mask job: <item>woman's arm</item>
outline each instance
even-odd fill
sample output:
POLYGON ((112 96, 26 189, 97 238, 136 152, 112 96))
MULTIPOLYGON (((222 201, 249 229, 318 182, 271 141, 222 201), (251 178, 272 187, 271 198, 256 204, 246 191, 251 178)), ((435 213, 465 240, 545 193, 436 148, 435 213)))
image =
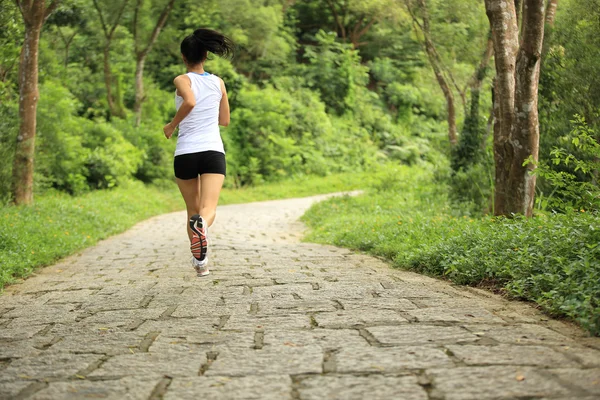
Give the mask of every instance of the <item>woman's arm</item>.
POLYGON ((228 126, 230 122, 230 110, 226 88, 223 80, 221 78, 220 80, 222 96, 220 103, 219 112, 219 125, 224 126, 228 126))
POLYGON ((191 81, 189 77, 185 75, 181 75, 174 78, 174 83, 177 89, 178 95, 183 98, 183 102, 171 122, 164 126, 163 131, 167 139, 170 139, 174 131, 181 121, 191 112, 195 105, 195 97, 191 88, 191 81))

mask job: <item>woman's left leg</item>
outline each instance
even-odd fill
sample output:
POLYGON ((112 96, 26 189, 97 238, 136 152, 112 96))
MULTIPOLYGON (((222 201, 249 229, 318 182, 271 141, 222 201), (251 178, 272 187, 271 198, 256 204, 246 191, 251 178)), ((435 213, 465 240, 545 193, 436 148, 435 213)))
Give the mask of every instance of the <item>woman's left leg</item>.
POLYGON ((225 177, 223 174, 205 173, 200 176, 200 188, 201 186, 199 206, 200 206, 199 213, 204 219, 208 227, 212 225, 216 216, 216 210, 221 190, 225 177))
POLYGON ((190 242, 192 241, 192 232, 189 226, 188 222, 192 215, 200 213, 200 178, 188 179, 187 180, 176 178, 177 184, 182 195, 186 205, 187 215, 186 226, 187 232, 190 242))

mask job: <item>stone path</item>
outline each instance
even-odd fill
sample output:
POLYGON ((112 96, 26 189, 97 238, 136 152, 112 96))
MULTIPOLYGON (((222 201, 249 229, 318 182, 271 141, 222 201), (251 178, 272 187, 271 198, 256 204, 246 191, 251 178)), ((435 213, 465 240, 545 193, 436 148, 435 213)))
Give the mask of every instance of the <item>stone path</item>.
POLYGON ((216 228, 212 232, 211 262, 215 266, 208 278, 196 278, 189 263, 182 212, 145 220, 129 231, 45 269, 23 283, 8 288, 0 298, 0 398, 63 399, 92 398, 129 399, 415 399, 567 399, 590 400, 600 398, 600 338, 588 338, 576 327, 545 317, 527 304, 506 301, 481 290, 463 288, 405 271, 394 270, 380 260, 335 247, 298 243, 304 228, 297 220, 307 207, 319 197, 220 207, 216 228))

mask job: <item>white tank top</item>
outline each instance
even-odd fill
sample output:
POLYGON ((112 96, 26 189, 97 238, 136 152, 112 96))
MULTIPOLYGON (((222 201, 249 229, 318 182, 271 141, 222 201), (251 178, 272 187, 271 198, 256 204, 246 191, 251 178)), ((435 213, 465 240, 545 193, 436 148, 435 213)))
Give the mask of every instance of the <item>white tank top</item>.
MULTIPOLYGON (((179 132, 174 156, 211 150, 225 153, 221 137, 218 123, 220 102, 222 97, 220 78, 214 75, 207 73, 201 74, 189 72, 186 75, 191 79, 191 87, 195 97, 196 104, 190 113, 183 119, 179 125, 179 132)), ((176 109, 178 110, 183 102, 183 98, 176 93, 175 100, 176 109)))

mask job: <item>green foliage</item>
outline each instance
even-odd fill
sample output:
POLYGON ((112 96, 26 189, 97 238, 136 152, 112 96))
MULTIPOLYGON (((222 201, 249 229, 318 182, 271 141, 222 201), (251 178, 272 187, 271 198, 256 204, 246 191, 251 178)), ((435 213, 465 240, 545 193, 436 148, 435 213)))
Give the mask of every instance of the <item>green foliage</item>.
POLYGON ((87 171, 86 163, 90 157, 91 149, 84 146, 87 129, 91 124, 87 119, 74 117, 79 104, 72 94, 59 83, 48 80, 40 86, 40 91, 45 94, 38 103, 38 114, 36 146, 35 183, 39 192, 52 187, 71 193, 80 193, 89 189, 86 181, 87 171))
POLYGON ((449 197, 454 207, 461 210, 469 215, 479 215, 493 213, 494 168, 491 155, 468 168, 462 168, 457 171, 450 171, 449 177, 441 182, 447 182, 449 186, 449 197))
POLYGON ((356 168, 360 169, 366 162, 374 157, 376 149, 369 138, 368 132, 363 129, 346 125, 342 119, 333 120, 326 114, 324 105, 314 93, 307 89, 295 86, 295 82, 288 80, 278 80, 278 85, 281 89, 271 86, 260 89, 251 85, 244 87, 238 94, 238 106, 232 113, 232 124, 224 131, 223 136, 228 156, 228 168, 237 185, 254 184, 296 175, 307 175, 312 174, 323 175, 332 172, 356 168))
POLYGON ((476 219, 458 213, 445 194, 445 190, 432 182, 431 173, 421 168, 396 167, 386 171, 380 171, 369 179, 373 189, 363 196, 331 199, 313 206, 303 218, 312 228, 308 240, 354 248, 385 257, 393 261, 395 266, 446 278, 460 284, 502 288, 508 295, 536 302, 544 310, 552 315, 572 318, 594 334, 600 335, 600 232, 600 214, 586 212, 544 215, 530 219, 521 218, 509 219, 488 217, 476 219))
MULTIPOLYGON (((600 187, 598 183, 598 175, 600 171, 600 145, 596 139, 596 133, 588 126, 583 117, 576 115, 572 122, 574 126, 569 136, 561 138, 564 144, 573 146, 574 151, 563 147, 554 147, 550 153, 550 162, 537 164, 535 173, 546 181, 547 185, 553 189, 549 196, 538 196, 538 207, 543 210, 549 209, 554 211, 567 212, 573 210, 579 210, 600 211, 600 187)), ((531 156, 525 164, 535 163, 531 156)))
POLYGON ((3 160, 0 166, 0 205, 7 203, 11 200, 10 194, 12 178, 12 167, 17 136, 19 127, 18 124, 18 105, 11 101, 14 95, 10 86, 0 81, 0 159, 3 160))
POLYGON ((361 65, 358 51, 352 49, 350 45, 337 42, 334 34, 321 31, 315 35, 317 46, 305 46, 305 56, 309 62, 309 67, 305 72, 309 87, 314 87, 320 91, 322 101, 333 111, 339 115, 349 108, 352 109, 355 105, 357 94, 356 88, 364 85, 368 82, 367 68, 361 65))
MULTIPOLYGON (((572 129, 571 121, 574 115, 581 115, 594 133, 597 142, 600 138, 598 134, 600 130, 600 62, 600 26, 597 21, 600 16, 600 0, 564 0, 557 9, 555 28, 547 30, 548 42, 544 44, 547 53, 543 61, 540 78, 540 97, 539 101, 540 119, 540 163, 549 167, 556 171, 576 176, 578 180, 582 179, 580 172, 574 170, 574 163, 567 166, 563 163, 554 164, 553 148, 558 147, 578 157, 579 150, 568 138, 572 129)), ((542 178, 538 186, 545 196, 555 196, 553 183, 542 178)))

